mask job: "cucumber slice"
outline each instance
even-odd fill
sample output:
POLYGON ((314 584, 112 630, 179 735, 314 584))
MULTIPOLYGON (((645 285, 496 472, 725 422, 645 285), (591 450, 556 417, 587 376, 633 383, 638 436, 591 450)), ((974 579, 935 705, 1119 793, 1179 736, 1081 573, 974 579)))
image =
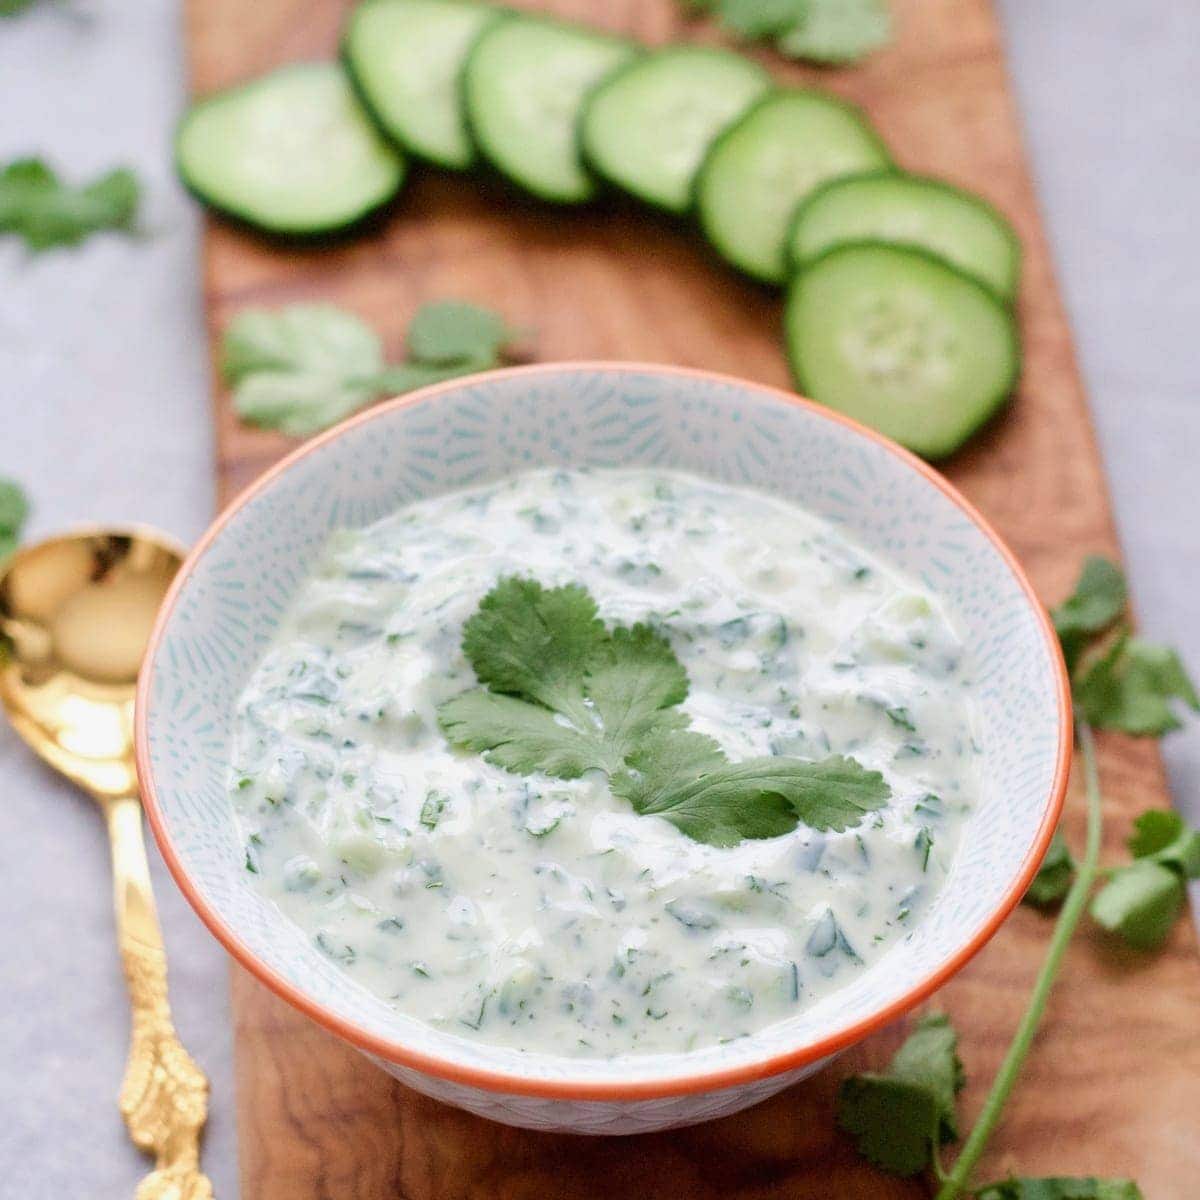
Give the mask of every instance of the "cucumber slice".
POLYGON ((929 459, 950 455, 999 408, 1014 386, 1020 364, 1017 332, 1009 309, 989 288, 925 251, 878 242, 861 242, 834 248, 808 265, 792 282, 785 312, 785 340, 799 392, 867 424, 929 459))
POLYGON ((888 151, 858 110, 834 97, 808 91, 783 91, 769 94, 715 141, 702 165, 697 180, 697 206, 703 230, 717 250, 738 268, 768 283, 782 283, 787 273, 786 244, 790 223, 799 203, 819 185, 835 177, 890 167, 888 151))
POLYGON ((251 82, 201 100, 186 113, 176 135, 176 166, 185 185, 204 202, 261 229, 281 234, 312 235, 340 230, 351 226, 393 198, 402 186, 406 168, 403 156, 387 144, 364 113, 342 68, 333 62, 287 66, 251 82))
POLYGON ((636 60, 609 76, 592 94, 584 112, 580 133, 585 158, 599 175, 645 201, 677 214, 689 209, 695 175, 708 148, 719 133, 771 87, 770 76, 758 63, 728 51, 699 46, 670 47, 636 60))
POLYGON ((1020 259, 1020 244, 1010 224, 984 200, 936 180, 898 174, 878 174, 833 181, 816 191, 798 210, 789 239, 791 259, 798 268, 834 246, 853 241, 878 240, 924 248, 981 280, 1004 298, 1011 299, 1015 291, 1020 259))
POLYGON ((342 55, 364 103, 385 133, 413 154, 446 168, 463 170, 474 164, 476 151, 468 133, 462 107, 461 72, 469 50, 484 28, 503 14, 497 9, 467 0, 367 0, 352 11, 343 36, 342 55))
POLYGON ((548 19, 513 15, 485 29, 468 56, 463 81, 469 127, 482 153, 496 168, 522 188, 545 200, 565 204, 585 202, 595 195, 598 183, 583 165, 576 134, 585 97, 604 76, 633 57, 636 48, 622 39, 548 19))

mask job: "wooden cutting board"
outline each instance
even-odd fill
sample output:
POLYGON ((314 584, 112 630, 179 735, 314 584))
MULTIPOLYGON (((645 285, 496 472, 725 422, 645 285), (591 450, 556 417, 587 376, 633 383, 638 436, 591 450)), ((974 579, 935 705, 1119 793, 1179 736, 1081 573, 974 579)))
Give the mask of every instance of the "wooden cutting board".
MULTIPOLYGON (((411 1093, 235 969, 233 983, 243 1200, 483 1200, 584 1200, 591 1197, 867 1200, 925 1196, 924 1184, 886 1179, 864 1166, 833 1127, 833 1097, 841 1075, 885 1062, 905 1032, 893 1026, 845 1055, 835 1067, 744 1114, 688 1130, 636 1138, 590 1139, 534 1134, 491 1124, 411 1093)), ((393 213, 373 230, 331 248, 287 249, 212 220, 203 243, 204 292, 212 341, 241 307, 319 300, 347 306, 382 331, 397 354, 409 316, 427 298, 463 297, 501 308, 510 322, 533 331, 537 359, 635 358, 717 369, 774 384, 788 382, 779 342, 780 299, 720 266, 692 230, 616 202, 584 214, 529 204, 491 183, 418 171, 393 213)), ((1064 595, 1086 551, 1116 551, 1106 487, 1026 165, 995 19, 988 0, 893 0, 901 34, 894 45, 859 68, 821 74, 763 55, 780 80, 814 80, 864 105, 903 167, 937 174, 984 194, 1014 221, 1026 246, 1020 308, 1026 355, 1021 390, 1011 411, 950 464, 948 473, 1014 547, 1048 602, 1064 595)), ((1149 957, 1122 951, 1086 925, 1077 938, 1036 1048, 983 1170, 989 1179, 1008 1171, 1135 1176, 1150 1200, 1192 1200, 1200 1174, 1200 970, 1191 924, 1181 921, 1166 951, 1149 957)), ((288 61, 333 54, 346 5, 334 0, 187 0, 187 30, 196 92, 222 87, 288 61)), ((974 1114, 1017 1020, 1049 934, 1049 921, 1020 908, 981 955, 935 998, 959 1026, 969 1081, 962 1108, 974 1114)), ((1119 862, 1131 817, 1143 807, 1168 803, 1156 748, 1111 736, 1103 744, 1107 857, 1119 862)), ((712 31, 681 19, 677 0, 527 0, 526 6, 590 21, 653 44, 681 37, 717 41, 712 31)), ((285 438, 240 427, 221 392, 215 406, 219 482, 223 503, 293 445, 285 438)), ((1067 834, 1079 846, 1083 820, 1077 791, 1066 816, 1067 834)))

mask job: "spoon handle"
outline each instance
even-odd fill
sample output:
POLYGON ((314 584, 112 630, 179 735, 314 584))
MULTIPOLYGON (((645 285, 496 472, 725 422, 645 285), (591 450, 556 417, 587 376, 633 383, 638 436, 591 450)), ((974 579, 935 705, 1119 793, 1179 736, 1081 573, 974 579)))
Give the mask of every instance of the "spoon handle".
POLYGON ((109 800, 105 806, 112 856, 118 942, 132 1007, 132 1032, 129 1056, 119 1098, 119 1107, 133 1141, 142 1151, 155 1156, 155 1169, 140 1182, 135 1200, 213 1200, 212 1184, 199 1168, 199 1136, 207 1115, 208 1080, 178 1039, 171 1017, 167 992, 166 957, 152 892, 144 843, 140 799, 135 795, 109 800))

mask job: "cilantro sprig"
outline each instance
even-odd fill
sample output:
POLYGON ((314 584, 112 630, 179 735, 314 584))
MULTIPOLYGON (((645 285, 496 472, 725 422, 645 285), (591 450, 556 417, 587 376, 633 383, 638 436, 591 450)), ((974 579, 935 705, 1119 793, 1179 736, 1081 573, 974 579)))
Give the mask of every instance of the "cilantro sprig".
POLYGON ((221 368, 224 379, 232 387, 234 408, 246 422, 299 437, 309 436, 332 425, 383 396, 399 394, 499 365, 506 347, 516 336, 498 313, 461 301, 426 303, 415 315, 408 328, 406 360, 388 366, 380 337, 355 315, 330 305, 292 305, 276 310, 248 309, 233 319, 222 340, 221 368))
MULTIPOLYGON (((1107 560, 1093 556, 1087 560, 1072 595, 1051 612, 1071 675, 1073 697, 1079 717, 1093 728, 1115 730, 1137 736, 1160 736, 1180 727, 1179 708, 1200 709, 1200 699, 1177 654, 1169 648, 1133 637, 1122 625, 1128 592, 1120 568, 1107 560)), ((1186 881, 1200 877, 1200 833, 1187 829, 1181 816, 1168 810, 1150 810, 1139 817, 1128 843, 1133 863, 1106 870, 1107 881, 1091 900, 1090 914, 1101 926, 1139 950, 1152 950, 1162 945, 1186 903, 1186 881)), ((1068 893, 1075 865, 1059 833, 1026 895, 1027 901, 1041 907, 1051 906, 1068 893)))
MULTIPOLYGON (((939 1184, 935 1200, 954 1200, 968 1190, 970 1177, 1000 1120, 1005 1105, 1025 1063, 1073 933, 1089 904, 1093 919, 1137 948, 1150 949, 1163 944, 1185 903, 1185 881, 1200 876, 1200 832, 1188 829, 1181 817, 1168 810, 1151 810, 1139 816, 1127 844, 1134 862, 1101 872, 1102 806, 1093 727, 1140 736, 1159 736, 1179 726, 1179 707, 1200 708, 1194 687, 1173 650, 1133 638, 1121 625, 1128 593, 1121 570, 1105 559, 1089 558, 1073 594, 1051 612, 1071 677, 1087 803, 1085 851, 1077 864, 1061 835, 1057 835, 1025 899, 1041 907, 1062 902, 1049 945, 1026 1008, 978 1118, 949 1172, 942 1169, 937 1150, 943 1140, 953 1140, 953 1126, 945 1123, 948 1051, 941 1048, 940 1074, 921 1080, 904 1067, 909 1058, 926 1062, 930 1020, 923 1022, 884 1075, 858 1075, 845 1081, 839 1099, 839 1121, 866 1157, 883 1169, 903 1176, 930 1170, 939 1184), (1093 897, 1095 883, 1105 875, 1108 879, 1093 897)), ((976 1200, 1143 1200, 1137 1185, 1125 1179, 1011 1177, 973 1191, 976 1200)))
POLYGON ((92 234, 104 230, 133 231, 140 198, 140 186, 133 172, 125 168, 114 169, 84 185, 66 185, 42 159, 24 158, 10 162, 0 170, 0 232, 20 236, 31 250, 41 251, 60 246, 74 246, 92 234))
POLYGON ((640 814, 661 816, 694 840, 720 846, 787 833, 801 821, 819 830, 845 830, 885 804, 891 793, 882 776, 852 759, 834 756, 818 762, 773 755, 731 763, 715 740, 691 730, 680 706, 688 694, 688 677, 664 633, 645 625, 606 627, 588 590, 574 583, 548 589, 532 578, 504 577, 483 598, 476 613, 464 625, 462 649, 482 685, 442 703, 438 721, 449 742, 517 774, 543 773, 568 780, 595 769, 607 774, 613 793, 640 814))

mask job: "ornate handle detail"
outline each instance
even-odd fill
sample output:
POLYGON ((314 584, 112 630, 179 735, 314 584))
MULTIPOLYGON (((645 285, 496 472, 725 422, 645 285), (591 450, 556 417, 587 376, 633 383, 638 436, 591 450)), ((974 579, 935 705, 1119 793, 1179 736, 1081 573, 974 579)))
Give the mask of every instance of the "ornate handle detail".
POLYGON ((180 1042, 171 1019, 167 993, 166 959, 151 889, 142 830, 141 806, 136 795, 108 801, 106 809, 113 863, 118 942, 132 1006, 132 1030, 130 1050, 118 1104, 134 1144, 157 1160, 155 1168, 139 1185, 135 1200, 213 1200, 212 1185, 199 1168, 199 1136, 207 1115, 208 1080, 180 1042))

